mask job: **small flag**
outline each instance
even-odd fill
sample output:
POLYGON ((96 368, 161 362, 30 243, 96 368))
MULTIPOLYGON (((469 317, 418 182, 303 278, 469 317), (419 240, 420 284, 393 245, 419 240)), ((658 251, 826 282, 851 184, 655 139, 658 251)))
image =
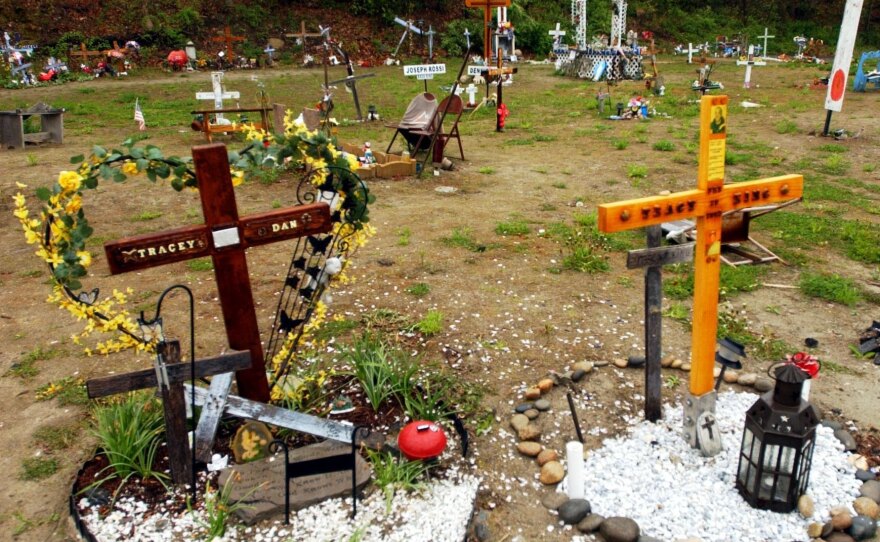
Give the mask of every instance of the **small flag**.
POLYGON ((146 127, 145 119, 142 111, 139 105, 139 101, 140 100, 136 99, 134 114, 134 120, 138 123, 139 131, 145 131, 146 127))

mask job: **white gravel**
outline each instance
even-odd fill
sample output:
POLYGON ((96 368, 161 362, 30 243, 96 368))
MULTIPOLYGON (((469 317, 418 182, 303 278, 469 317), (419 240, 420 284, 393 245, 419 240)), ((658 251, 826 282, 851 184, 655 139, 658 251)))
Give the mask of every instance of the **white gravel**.
MULTIPOLYGON (((682 436, 682 405, 667 406, 662 420, 655 424, 633 418, 629 434, 605 441, 602 448, 588 453, 585 462, 585 495, 595 513, 605 516, 628 516, 640 525, 642 534, 664 540, 697 537, 705 542, 726 542, 807 541, 806 528, 810 521, 827 521, 830 507, 841 505, 850 508, 861 484, 854 476, 855 468, 847 462, 847 455, 831 429, 818 426, 808 492, 815 502, 815 516, 808 522, 796 512, 784 514, 754 509, 747 504, 735 489, 735 476, 746 410, 757 400, 756 394, 727 392, 719 395, 716 414, 725 449, 715 457, 705 458, 696 450, 691 448, 682 436)), ((565 491, 566 482, 560 484, 559 491, 565 491)))
MULTIPOLYGON (((214 538, 215 542, 247 541, 252 542, 282 541, 287 542, 311 542, 359 540, 363 542, 373 541, 440 542, 460 542, 464 539, 480 480, 472 475, 449 470, 447 479, 431 481, 421 492, 413 493, 396 492, 388 512, 382 491, 374 491, 365 499, 359 502, 355 520, 350 519, 351 499, 331 499, 291 514, 291 525, 284 525, 283 519, 271 523, 263 522, 253 527, 231 526, 223 538, 214 538)), ((148 508, 143 503, 120 499, 107 517, 100 519, 96 509, 83 512, 82 516, 92 534, 101 542, 129 541, 134 542, 203 541, 205 519, 201 511, 179 515, 159 513, 145 519, 141 518, 148 508)))

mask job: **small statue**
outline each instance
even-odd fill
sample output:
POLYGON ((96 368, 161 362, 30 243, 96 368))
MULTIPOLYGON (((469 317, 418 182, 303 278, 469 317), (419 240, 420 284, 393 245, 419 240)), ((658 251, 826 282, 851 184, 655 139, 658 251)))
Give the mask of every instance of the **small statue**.
POLYGON ((371 165, 376 163, 375 157, 372 151, 370 142, 365 142, 363 149, 363 156, 359 158, 359 162, 365 165, 371 165))

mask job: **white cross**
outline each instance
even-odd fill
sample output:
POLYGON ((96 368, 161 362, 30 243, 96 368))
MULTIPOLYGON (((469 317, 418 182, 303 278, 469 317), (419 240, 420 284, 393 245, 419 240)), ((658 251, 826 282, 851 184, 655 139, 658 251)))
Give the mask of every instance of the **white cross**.
MULTIPOLYGON (((224 91, 222 84, 224 72, 212 72, 211 76, 212 80, 212 92, 196 92, 196 100, 214 100, 214 109, 218 110, 223 109, 223 99, 233 99, 238 100, 241 94, 237 91, 224 91)), ((223 118, 222 114, 218 113, 215 117, 219 120, 223 118)))
POLYGON ((468 95, 468 106, 472 106, 476 105, 475 99, 478 89, 472 82, 465 90, 468 95))
POLYGON ((688 64, 692 64, 693 53, 698 52, 699 52, 699 49, 694 49, 692 43, 690 43, 689 42, 687 51, 688 57, 688 64))
POLYGON ((464 32, 464 36, 466 37, 467 47, 469 51, 471 47, 470 36, 471 35, 468 28, 466 28, 464 32))
POLYGON ((559 46, 561 41, 561 37, 566 35, 565 31, 560 30, 560 23, 557 21, 555 30, 548 31, 548 34, 554 37, 554 43, 553 45, 554 49, 559 46))
POLYGON ((775 35, 768 35, 768 29, 769 28, 765 27, 765 31, 763 36, 758 36, 758 39, 763 39, 764 43, 762 52, 764 58, 767 58, 768 52, 767 45, 768 39, 775 38, 775 35))

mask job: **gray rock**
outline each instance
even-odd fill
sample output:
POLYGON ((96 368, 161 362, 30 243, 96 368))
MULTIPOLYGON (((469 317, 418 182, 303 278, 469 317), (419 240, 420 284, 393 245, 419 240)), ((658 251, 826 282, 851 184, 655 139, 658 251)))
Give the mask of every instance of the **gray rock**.
POLYGON ((541 502, 544 507, 550 510, 557 510, 563 504, 569 500, 568 496, 564 493, 554 491, 549 493, 543 498, 541 502))
POLYGON ((825 419, 821 421, 821 425, 830 429, 835 430, 842 429, 843 427, 841 423, 834 420, 825 419))
POLYGON ((583 370, 585 374, 591 373, 594 367, 594 363, 589 361, 584 361, 580 362, 576 362, 572 367, 573 371, 583 370))
POLYGON ((588 373, 582 369, 578 369, 574 371, 573 371, 571 375, 571 380, 574 382, 578 382, 582 380, 586 375, 588 373))
POLYGON ((522 414, 516 414, 511 418, 510 425, 515 431, 519 431, 528 425, 529 421, 529 418, 522 414))
POLYGON ((488 525, 488 513, 485 511, 481 511, 475 516, 473 525, 475 537, 481 542, 485 542, 490 539, 491 535, 488 525))
POLYGON ((638 542, 662 542, 661 540, 653 537, 645 536, 641 536, 638 538, 638 542))
POLYGON ((606 360, 598 360, 594 362, 593 363, 596 368, 608 366, 610 362, 606 360))
POLYGON ((517 405, 515 408, 515 412, 521 414, 533 408, 533 404, 531 403, 524 403, 517 405))
POLYGON ((534 409, 530 409, 526 411, 525 410, 524 414, 529 420, 533 420, 538 417, 540 413, 538 410, 534 409))
POLYGON ((880 503, 880 481, 874 480, 869 480, 862 484, 859 490, 861 496, 868 497, 875 501, 875 502, 880 503))
POLYGON ((770 391, 774 389, 774 383, 772 379, 765 377, 759 377, 755 380, 754 387, 758 392, 762 393, 770 391))
POLYGON ((856 450, 857 444, 853 436, 846 430, 841 428, 841 429, 834 430, 834 435, 844 446, 845 451, 851 452, 856 450))
POLYGON ((758 375, 754 373, 744 373, 739 375, 739 377, 737 381, 739 385, 746 386, 753 386, 757 380, 758 375))
POLYGON ((534 402, 534 408, 540 411, 546 411, 550 409, 550 401, 544 399, 540 399, 534 402))
POLYGON ((598 514, 590 513, 577 524, 577 528, 580 532, 587 533, 592 533, 599 529, 601 523, 605 520, 604 516, 598 514))
POLYGON ((873 472, 869 470, 860 469, 856 471, 855 476, 857 479, 864 482, 865 481, 875 480, 876 476, 873 472))
POLYGON ((870 539, 877 533, 877 522, 869 517, 862 515, 858 515, 853 518, 852 525, 845 531, 857 541, 870 539))
POLYGON ((640 529, 637 523, 632 519, 625 517, 611 517, 602 522, 599 530, 601 535, 605 538, 607 542, 637 542, 640 535, 640 529))
POLYGON ((628 367, 634 368, 635 367, 639 367, 643 366, 646 362, 646 358, 643 356, 629 356, 627 360, 628 364, 628 367))
POLYGON ((591 504, 585 499, 570 499, 559 507, 558 510, 560 520, 569 525, 578 524, 591 510, 591 504))

